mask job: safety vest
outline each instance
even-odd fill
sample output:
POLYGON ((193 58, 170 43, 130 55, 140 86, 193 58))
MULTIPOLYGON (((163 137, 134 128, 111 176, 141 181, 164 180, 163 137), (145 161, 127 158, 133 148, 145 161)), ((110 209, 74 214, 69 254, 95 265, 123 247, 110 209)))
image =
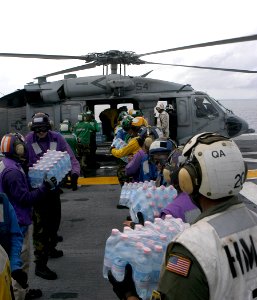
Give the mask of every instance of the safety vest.
POLYGON ((11 276, 10 265, 9 261, 8 256, 2 247, 0 245, 0 300, 12 300, 11 289, 11 276))
POLYGON ((230 207, 223 212, 203 218, 180 234, 174 241, 181 244, 189 250, 195 257, 201 266, 206 276, 209 286, 210 300, 242 300, 255 299, 257 296, 257 215, 253 212, 247 209, 244 204, 238 204, 230 207))

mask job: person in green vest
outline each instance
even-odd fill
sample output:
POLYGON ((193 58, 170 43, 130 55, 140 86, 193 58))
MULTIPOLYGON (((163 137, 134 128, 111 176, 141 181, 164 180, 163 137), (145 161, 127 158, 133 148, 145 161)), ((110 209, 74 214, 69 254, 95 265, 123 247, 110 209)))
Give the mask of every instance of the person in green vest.
POLYGON ((81 168, 84 172, 88 165, 90 156, 90 144, 91 132, 95 131, 95 129, 93 125, 88 122, 84 122, 86 121, 86 115, 87 114, 83 113, 78 115, 78 121, 74 126, 74 132, 77 137, 77 146, 78 156, 81 168))
POLYGON ((99 132, 100 130, 99 125, 95 119, 94 115, 92 111, 88 110, 85 114, 85 122, 91 124, 94 129, 91 131, 90 136, 90 151, 89 160, 87 165, 91 168, 99 168, 100 166, 100 165, 96 160, 96 152, 97 148, 96 139, 96 132, 99 132))

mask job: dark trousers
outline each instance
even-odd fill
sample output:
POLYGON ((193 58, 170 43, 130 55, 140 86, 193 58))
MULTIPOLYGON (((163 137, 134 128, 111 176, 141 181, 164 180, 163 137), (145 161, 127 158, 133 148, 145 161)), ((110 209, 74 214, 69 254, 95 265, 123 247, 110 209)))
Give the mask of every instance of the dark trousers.
POLYGON ((45 265, 47 262, 49 253, 52 249, 56 247, 57 241, 57 233, 60 225, 61 217, 61 207, 60 194, 58 190, 53 192, 49 192, 45 199, 43 200, 34 207, 33 216, 33 240, 35 260, 36 263, 45 265))

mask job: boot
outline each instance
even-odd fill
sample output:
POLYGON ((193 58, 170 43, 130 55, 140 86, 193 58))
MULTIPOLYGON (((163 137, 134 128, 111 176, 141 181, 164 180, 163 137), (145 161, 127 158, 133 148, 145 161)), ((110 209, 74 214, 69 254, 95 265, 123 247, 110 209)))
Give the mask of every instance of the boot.
POLYGON ((54 248, 50 250, 49 253, 49 257, 54 258, 58 258, 63 256, 63 252, 62 250, 58 250, 55 248, 54 248))
POLYGON ((35 275, 36 275, 44 279, 49 280, 53 280, 57 279, 57 274, 53 271, 48 268, 46 264, 45 265, 43 264, 36 263, 35 271, 35 275))
POLYGON ((39 289, 29 289, 26 294, 25 297, 25 299, 23 300, 29 300, 41 298, 42 296, 43 295, 41 290, 39 289))

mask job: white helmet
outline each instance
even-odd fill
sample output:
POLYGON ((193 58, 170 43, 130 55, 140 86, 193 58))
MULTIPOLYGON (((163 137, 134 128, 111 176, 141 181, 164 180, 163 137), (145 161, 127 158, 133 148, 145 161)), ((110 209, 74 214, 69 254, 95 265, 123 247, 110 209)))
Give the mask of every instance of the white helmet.
POLYGON ((189 194, 193 195, 198 192, 206 197, 214 200, 232 196, 238 194, 242 188, 247 174, 247 168, 240 151, 236 144, 228 138, 215 133, 206 132, 194 136, 185 146, 182 153, 185 156, 186 160, 179 172, 179 184, 181 189, 189 194))

